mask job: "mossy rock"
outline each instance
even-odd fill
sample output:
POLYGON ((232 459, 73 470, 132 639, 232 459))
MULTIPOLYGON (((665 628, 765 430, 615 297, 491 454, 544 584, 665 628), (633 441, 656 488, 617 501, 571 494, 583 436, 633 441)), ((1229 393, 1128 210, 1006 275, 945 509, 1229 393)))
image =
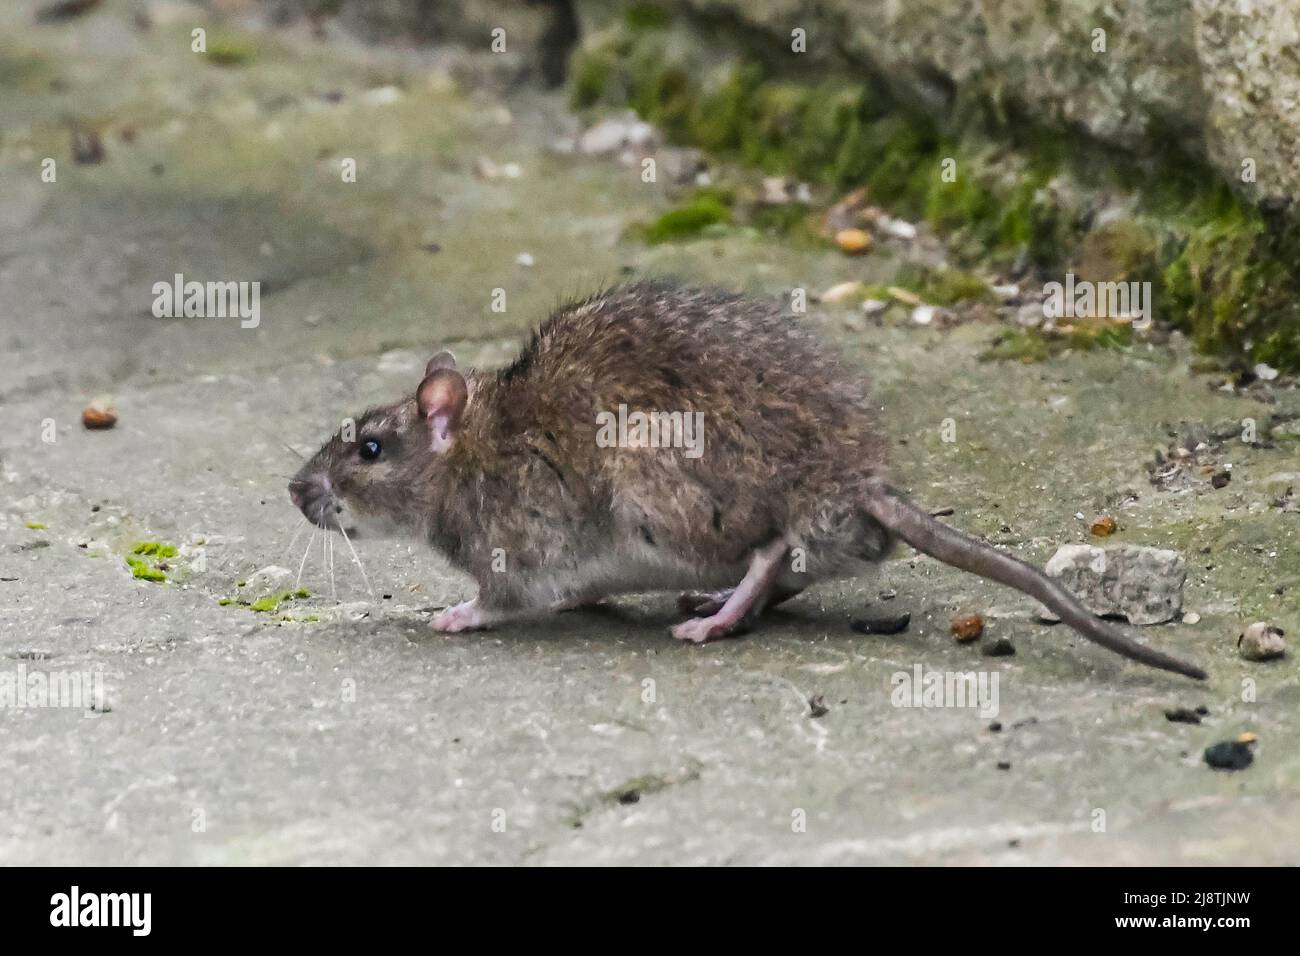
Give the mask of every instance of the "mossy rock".
MULTIPOLYGON (((924 220, 946 235, 959 262, 991 269, 1034 267, 1055 278, 1072 269, 1087 280, 1151 282, 1159 318, 1187 331, 1197 346, 1242 366, 1262 361, 1281 369, 1300 369, 1300 229, 1293 220, 1266 216, 1227 188, 1201 160, 1172 154, 1142 158, 1116 155, 1067 132, 1034 127, 1011 105, 959 90, 959 102, 942 121, 894 98, 885 79, 853 70, 818 69, 816 83, 778 66, 789 60, 753 37, 723 36, 709 20, 687 22, 684 13, 669 19, 658 4, 648 4, 588 38, 573 55, 570 86, 574 104, 631 106, 675 143, 688 143, 761 169, 838 190, 866 186, 873 201, 904 217, 924 220), (1132 214, 1096 226, 1098 210, 1118 197, 1128 202, 1132 214)), ((696 197, 643 230, 648 242, 695 237, 733 221, 726 204, 696 197)), ((795 230, 796 213, 754 211, 754 224, 767 231, 795 230)), ((1031 333, 1018 333, 1009 351, 1036 357, 1045 351, 1031 333)), ((932 290, 934 304, 961 300, 973 288, 932 290)), ((1115 331, 1095 336, 1112 348, 1115 331)), ((1064 347, 1097 347, 1081 341, 1064 347)))

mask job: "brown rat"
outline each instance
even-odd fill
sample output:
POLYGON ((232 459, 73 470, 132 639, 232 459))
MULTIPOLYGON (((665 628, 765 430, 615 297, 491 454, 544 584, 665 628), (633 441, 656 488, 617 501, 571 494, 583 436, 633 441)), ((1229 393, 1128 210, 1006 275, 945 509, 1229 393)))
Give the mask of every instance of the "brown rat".
POLYGON ((560 308, 540 327, 514 363, 494 373, 458 370, 449 352, 434 356, 412 397, 359 416, 353 433, 337 433, 289 483, 291 500, 318 526, 336 528, 341 520, 378 521, 426 540, 479 582, 479 597, 438 613, 432 627, 445 633, 484 628, 525 614, 589 603, 620 593, 686 588, 730 590, 681 596, 682 609, 698 615, 672 628, 676 638, 698 642, 739 632, 761 611, 819 580, 843 576, 887 556, 896 537, 949 564, 1016 588, 1040 601, 1085 637, 1139 662, 1201 679, 1201 669, 1134 642, 1086 610, 1073 595, 1038 569, 936 520, 887 483, 879 416, 865 385, 805 328, 772 305, 716 290, 688 289, 657 281, 620 286, 560 308))

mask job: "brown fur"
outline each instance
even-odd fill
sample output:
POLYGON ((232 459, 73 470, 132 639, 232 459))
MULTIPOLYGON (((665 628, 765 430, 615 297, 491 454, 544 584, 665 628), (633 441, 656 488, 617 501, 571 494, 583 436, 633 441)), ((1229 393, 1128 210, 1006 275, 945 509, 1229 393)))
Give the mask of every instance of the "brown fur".
POLYGON ((422 536, 479 582, 479 598, 440 614, 433 626, 450 632, 488 625, 511 614, 633 591, 739 585, 733 594, 683 596, 690 607, 710 607, 709 617, 674 627, 676 637, 697 641, 738 631, 756 613, 813 582, 850 572, 861 562, 882 560, 897 535, 929 555, 1031 594, 1091 640, 1143 663, 1200 678, 1202 670, 1132 641, 1089 613, 1074 596, 1034 567, 936 521, 887 484, 878 414, 860 377, 848 373, 800 322, 771 305, 716 290, 691 290, 660 282, 642 282, 609 290, 556 310, 511 365, 495 373, 459 373, 449 355, 434 356, 416 396, 361 416, 354 443, 337 435, 300 471, 289 492, 312 522, 333 528, 344 508, 422 536), (622 404, 629 412, 703 414, 703 451, 697 458, 676 447, 600 447, 599 414, 616 413, 622 404), (367 441, 381 442, 383 454, 365 461, 367 441))
POLYGON ((582 593, 736 583, 752 550, 781 534, 808 552, 808 579, 836 574, 849 559, 882 557, 889 538, 879 526, 864 531, 859 502, 867 479, 880 473, 883 444, 866 388, 803 325, 774 306, 720 291, 684 289, 664 282, 641 282, 612 289, 556 310, 511 365, 493 374, 469 374, 470 397, 455 444, 444 456, 429 455, 413 400, 369 412, 358 421, 358 445, 373 433, 382 439, 388 461, 365 465, 338 435, 303 469, 303 475, 328 474, 333 495, 361 513, 418 531, 479 582, 483 602, 511 608, 582 593), (701 458, 687 458, 680 448, 602 448, 597 446, 598 412, 616 413, 621 403, 631 411, 703 412, 704 449, 701 458), (508 573, 491 571, 494 548, 505 549, 508 573), (581 570, 604 560, 604 571, 581 570))

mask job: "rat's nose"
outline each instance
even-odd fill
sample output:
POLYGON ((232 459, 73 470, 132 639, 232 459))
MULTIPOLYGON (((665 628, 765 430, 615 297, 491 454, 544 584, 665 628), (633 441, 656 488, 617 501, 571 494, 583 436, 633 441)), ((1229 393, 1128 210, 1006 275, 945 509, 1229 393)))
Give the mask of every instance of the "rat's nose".
POLYGON ((310 482, 300 479, 292 479, 288 485, 289 496, 294 506, 301 509, 312 487, 310 482))

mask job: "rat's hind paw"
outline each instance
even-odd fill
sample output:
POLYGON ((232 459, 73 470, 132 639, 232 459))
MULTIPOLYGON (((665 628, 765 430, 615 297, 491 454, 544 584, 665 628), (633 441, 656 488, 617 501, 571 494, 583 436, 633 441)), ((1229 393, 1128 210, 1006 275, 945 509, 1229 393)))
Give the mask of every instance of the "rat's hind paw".
POLYGON ((738 636, 747 629, 742 622, 732 622, 718 614, 710 617, 693 618, 675 626, 670 630, 674 638, 699 644, 710 640, 726 637, 738 636))
POLYGON ((449 634, 488 628, 492 619, 479 608, 475 599, 445 609, 431 620, 431 627, 436 631, 449 634))

